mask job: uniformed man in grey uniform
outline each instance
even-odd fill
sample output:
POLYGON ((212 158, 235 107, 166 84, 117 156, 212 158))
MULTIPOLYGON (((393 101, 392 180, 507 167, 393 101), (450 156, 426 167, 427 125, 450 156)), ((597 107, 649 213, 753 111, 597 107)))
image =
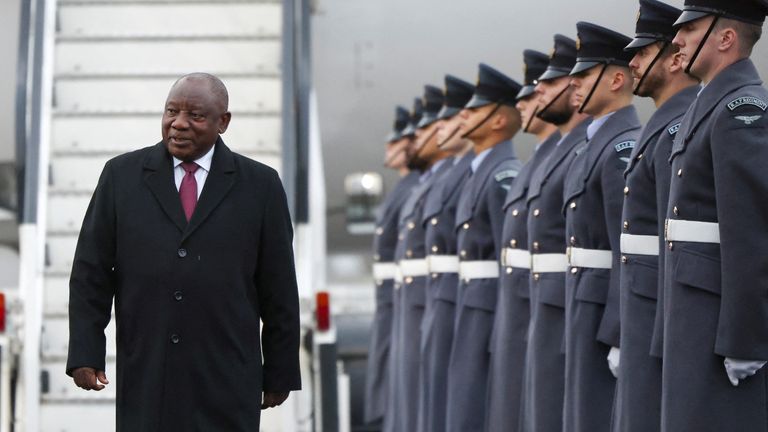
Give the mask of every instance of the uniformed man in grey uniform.
POLYGON ((659 262, 663 262, 663 229, 670 179, 670 167, 668 161, 673 141, 683 115, 699 90, 698 81, 684 73, 681 55, 671 41, 675 34, 673 24, 682 11, 656 0, 641 0, 634 40, 626 48, 635 54, 630 64, 634 79, 635 95, 652 98, 657 108, 645 127, 633 151, 625 176, 624 201, 622 219, 627 225, 620 238, 621 254, 620 292, 621 349, 612 430, 626 432, 651 432, 660 430, 662 356, 652 354, 651 342, 657 306, 656 300, 663 286, 662 276, 659 272, 659 262))
MULTIPOLYGON (((577 29, 580 42, 576 64, 571 73, 575 99, 581 110, 595 117, 587 129, 587 144, 578 149, 568 174, 564 190, 567 240, 570 271, 566 278, 566 367, 565 371, 564 432, 596 432, 609 430, 615 387, 615 368, 618 361, 619 335, 619 289, 621 216, 624 183, 623 174, 640 133, 641 125, 632 102, 633 82, 628 65, 632 55, 623 50, 632 40, 612 30, 588 22, 578 22, 577 29)), ((623 222, 623 230, 628 229, 628 224, 623 222)))
MULTIPOLYGON (((403 279, 395 255, 399 234, 398 228, 400 211, 406 200, 410 195, 410 191, 418 184, 419 172, 415 170, 410 170, 409 156, 415 141, 416 126, 420 122, 423 115, 423 99, 419 97, 414 99, 413 107, 410 116, 410 121, 401 134, 407 142, 404 148, 404 163, 409 172, 408 187, 395 192, 400 192, 399 203, 394 220, 390 222, 394 233, 391 239, 391 249, 388 254, 391 260, 393 276, 394 280, 391 299, 391 315, 390 344, 387 363, 387 399, 383 425, 383 430, 390 432, 399 431, 400 407, 398 401, 398 383, 395 364, 399 359, 399 352, 403 349, 400 345, 401 341, 399 336, 400 320, 399 314, 400 310, 397 306, 401 302, 399 289, 402 285, 403 279)), ((382 232, 389 232, 388 228, 382 232)), ((381 231, 377 231, 376 236, 381 231)))
POLYGON ((563 346, 564 331, 565 277, 567 262, 564 243, 565 233, 565 219, 562 212, 564 178, 573 158, 574 148, 584 143, 590 118, 585 114, 578 113, 577 108, 572 102, 573 89, 570 85, 569 74, 576 61, 576 41, 559 34, 554 36, 554 46, 547 69, 539 78, 535 89, 541 108, 537 116, 558 126, 561 138, 545 161, 533 171, 529 185, 527 199, 528 212, 527 217, 527 247, 531 254, 530 297, 531 316, 529 328, 524 377, 525 388, 520 423, 522 432, 561 432, 565 365, 563 346))
POLYGON ((471 142, 461 136, 458 132, 461 119, 458 114, 472 97, 475 87, 471 84, 448 74, 445 78, 445 104, 439 115, 437 138, 440 149, 453 155, 450 169, 437 176, 424 205, 422 220, 425 231, 425 242, 430 276, 427 280, 427 293, 425 313, 422 324, 421 344, 421 363, 418 432, 445 431, 448 363, 455 325, 455 308, 457 293, 459 262, 456 249, 455 215, 461 189, 469 174, 471 160, 474 156, 471 142))
POLYGON ((676 23, 679 29, 673 43, 679 46, 687 72, 703 81, 704 87, 683 118, 671 155, 672 175, 666 224, 664 347, 662 390, 662 430, 679 432, 694 431, 768 431, 768 375, 764 367, 768 357, 768 298, 766 291, 768 264, 764 251, 767 243, 768 209, 764 202, 768 192, 768 114, 768 94, 749 55, 760 36, 768 9, 763 2, 740 0, 685 1, 684 11, 676 23))
POLYGON ((416 431, 418 406, 420 359, 420 332, 426 297, 426 280, 429 273, 426 257, 424 228, 421 222, 426 197, 434 183, 436 177, 449 166, 444 159, 449 155, 437 147, 436 135, 438 114, 442 108, 444 99, 443 91, 436 86, 425 86, 423 115, 415 130, 416 140, 409 153, 409 166, 412 170, 420 173, 418 183, 412 190, 400 211, 398 241, 395 253, 395 260, 398 265, 401 283, 395 285, 398 301, 394 306, 398 332, 394 339, 398 345, 397 357, 393 363, 392 373, 396 380, 396 431, 416 431))
POLYGON ((487 65, 481 63, 477 87, 473 96, 462 112, 461 133, 473 142, 475 157, 471 163, 471 176, 463 187, 456 214, 457 244, 460 259, 459 278, 459 299, 457 307, 456 330, 449 362, 447 412, 447 432, 484 431, 489 354, 488 350, 497 296, 503 217, 502 204, 512 182, 521 168, 521 163, 515 156, 511 139, 521 128, 520 114, 514 106, 521 87, 517 82, 487 65))
POLYGON ((417 182, 418 174, 410 174, 407 167, 406 150, 412 137, 402 134, 411 120, 410 112, 405 108, 397 106, 393 130, 387 138, 384 166, 397 172, 402 178, 388 195, 378 210, 373 248, 373 275, 376 285, 376 308, 371 333, 367 364, 365 393, 364 416, 366 422, 376 422, 381 421, 386 410, 388 397, 388 381, 390 341, 392 328, 392 305, 394 280, 397 266, 394 262, 394 252, 397 241, 397 226, 400 208, 407 197, 406 192, 417 182))
POLYGON ((545 122, 536 116, 538 109, 538 101, 534 90, 537 78, 544 73, 549 63, 549 55, 533 50, 525 50, 523 54, 525 84, 518 96, 517 108, 520 112, 524 131, 535 135, 539 139, 533 156, 523 167, 513 183, 503 204, 504 218, 502 233, 502 248, 500 261, 502 270, 499 280, 498 301, 490 344, 490 364, 488 382, 488 406, 486 414, 486 431, 512 432, 518 430, 521 401, 523 394, 523 377, 527 335, 530 316, 529 294, 530 256, 527 247, 527 192, 531 173, 545 159, 561 137, 555 125, 545 122))

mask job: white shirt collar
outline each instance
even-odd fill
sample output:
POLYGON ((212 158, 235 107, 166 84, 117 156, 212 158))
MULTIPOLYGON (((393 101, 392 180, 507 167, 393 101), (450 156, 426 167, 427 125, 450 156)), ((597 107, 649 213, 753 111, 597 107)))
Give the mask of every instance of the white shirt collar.
MULTIPOLYGON (((207 172, 210 172, 213 154, 216 146, 215 143, 208 152, 201 157, 194 161, 199 167, 203 169, 207 172)), ((174 168, 178 167, 183 161, 179 159, 174 156, 173 159, 174 164, 174 168)))
POLYGON ((607 120, 615 113, 615 111, 593 120, 589 125, 587 129, 587 139, 590 141, 593 137, 607 120))
POLYGON ((487 149, 476 155, 472 161, 471 162, 471 167, 472 173, 475 173, 484 160, 486 158, 493 148, 494 147, 491 147, 487 149))
POLYGON ((569 136, 571 132, 569 131, 562 135, 561 139, 556 143, 556 147, 557 147, 569 136))

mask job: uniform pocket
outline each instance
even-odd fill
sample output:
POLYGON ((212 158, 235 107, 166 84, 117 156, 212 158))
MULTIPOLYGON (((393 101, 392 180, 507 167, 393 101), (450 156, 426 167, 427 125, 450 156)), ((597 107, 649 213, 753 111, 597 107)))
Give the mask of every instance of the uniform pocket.
POLYGON ((674 280, 679 283, 710 292, 717 295, 721 295, 721 263, 719 258, 709 256, 690 250, 683 248, 679 248, 673 255, 676 261, 674 267, 674 280))
POLYGON ((526 299, 530 299, 530 273, 526 270, 521 270, 515 269, 510 276, 510 282, 513 289, 516 295, 522 298, 526 299))
POLYGON ((539 281, 535 280, 531 282, 531 290, 536 290, 535 297, 542 303, 564 309, 565 307, 565 273, 545 273, 540 275, 539 281))
POLYGON ((638 258, 631 258, 624 271, 627 276, 630 291, 640 296, 656 300, 658 296, 658 257, 640 257, 638 258))
POLYGON ((605 304, 609 287, 610 279, 608 274, 609 270, 591 270, 582 274, 578 281, 575 296, 575 300, 600 304, 605 304))
POLYGON ((495 307, 497 302, 498 288, 498 279, 495 278, 491 279, 472 280, 466 287, 463 296, 463 305, 467 307, 486 310, 491 312, 495 311, 495 307))
POLYGON ((436 278, 431 280, 429 283, 438 285, 435 290, 434 297, 435 299, 444 301, 455 304, 457 299, 458 276, 455 274, 441 274, 436 278))

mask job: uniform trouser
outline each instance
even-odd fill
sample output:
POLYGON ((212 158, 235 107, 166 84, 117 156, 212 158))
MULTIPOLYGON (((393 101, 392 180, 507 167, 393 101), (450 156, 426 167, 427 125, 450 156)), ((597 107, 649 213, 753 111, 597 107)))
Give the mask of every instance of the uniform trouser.
POLYGON ((529 291, 529 271, 515 268, 511 273, 501 275, 498 301, 490 346, 490 362, 488 384, 488 408, 486 414, 486 430, 496 432, 513 432, 519 429, 521 400, 523 393, 523 375, 525 367, 526 341, 530 316, 529 291))
POLYGON ((662 381, 662 432, 706 432, 725 431, 752 432, 768 430, 768 378, 765 367, 755 375, 740 381, 737 387, 731 386, 724 368, 724 357, 714 353, 721 299, 719 294, 721 277, 719 260, 697 253, 687 252, 683 243, 676 243, 674 251, 668 253, 666 261, 664 349, 664 357, 662 381))
POLYGON ((650 355, 656 309, 656 296, 658 289, 658 274, 656 268, 635 264, 630 271, 625 271, 626 265, 622 269, 621 302, 621 346, 619 376, 617 381, 612 428, 613 432, 655 432, 660 430, 662 359, 650 355))
POLYGON ((605 297, 594 293, 604 293, 608 290, 597 288, 596 284, 608 284, 607 278, 587 276, 583 271, 576 276, 570 275, 566 284, 566 357, 563 432, 594 432, 609 431, 612 413, 616 380, 608 368, 607 357, 611 347, 597 340, 598 329, 603 316, 605 297))
POLYGON ((564 386, 565 356, 563 350, 565 313, 564 309, 565 289, 565 277, 563 273, 540 274, 540 279, 531 281, 531 315, 526 356, 524 379, 525 393, 521 415, 521 432, 562 432, 562 417, 564 386))
POLYGON ((376 289, 377 305, 371 329, 371 337, 369 347, 366 373, 364 417, 366 422, 380 421, 384 416, 388 394, 388 374, 390 342, 392 327, 392 281, 386 281, 376 289))
POLYGON ((479 432, 484 430, 489 359, 489 341, 494 319, 493 307, 495 303, 496 278, 460 284, 460 303, 462 307, 457 310, 455 335, 450 357, 448 375, 447 422, 446 432, 479 432))
MULTIPOLYGON (((420 391, 418 431, 423 432, 436 432, 446 430, 446 408, 447 396, 448 366, 454 334, 455 322, 455 287, 453 287, 454 296, 446 296, 437 291, 431 298, 428 313, 424 318, 422 329, 422 366, 420 376, 420 391)), ((450 278, 452 283, 456 283, 455 275, 439 277, 450 278)))
POLYGON ((400 343, 401 310, 400 306, 401 300, 401 288, 396 288, 393 292, 393 301, 391 334, 389 354, 387 361, 387 399, 382 432, 401 432, 400 421, 399 405, 397 401, 397 397, 399 390, 397 376, 397 362, 399 354, 401 350, 400 343))
POLYGON ((405 283, 400 291, 400 304, 399 349, 395 371, 397 382, 397 408, 399 424, 398 431, 415 431, 417 427, 419 388, 419 374, 421 366, 421 329, 425 303, 425 277, 417 277, 410 283, 405 283))

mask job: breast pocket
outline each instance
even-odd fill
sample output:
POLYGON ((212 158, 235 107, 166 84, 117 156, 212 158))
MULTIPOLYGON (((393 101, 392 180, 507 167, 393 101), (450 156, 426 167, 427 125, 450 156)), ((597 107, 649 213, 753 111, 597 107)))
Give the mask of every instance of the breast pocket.
POLYGON ((673 269, 674 273, 673 277, 676 282, 692 287, 707 291, 718 296, 721 294, 721 266, 720 259, 716 257, 712 257, 701 253, 683 248, 679 248, 673 255, 675 261, 673 269))
POLYGON ((609 275, 607 270, 591 270, 582 274, 577 283, 575 299, 581 301, 605 305, 610 281, 609 275))

